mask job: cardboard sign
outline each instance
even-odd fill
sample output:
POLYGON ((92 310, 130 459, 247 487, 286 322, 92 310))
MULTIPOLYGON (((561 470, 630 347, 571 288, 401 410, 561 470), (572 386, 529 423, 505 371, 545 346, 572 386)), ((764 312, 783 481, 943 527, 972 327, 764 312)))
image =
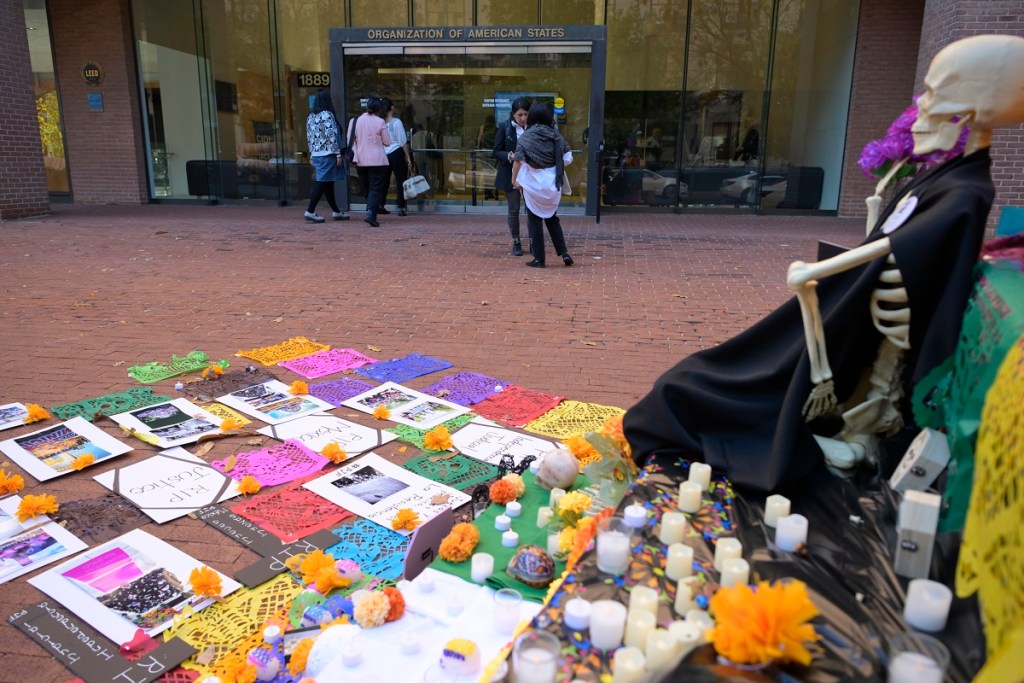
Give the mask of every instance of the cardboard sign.
POLYGON ((287 569, 285 562, 290 557, 329 547, 337 543, 340 539, 328 530, 321 530, 306 538, 279 549, 276 553, 265 557, 251 565, 236 572, 233 577, 247 588, 253 588, 273 578, 287 569))
POLYGON ((284 544, 274 535, 253 522, 239 515, 220 505, 210 505, 199 509, 195 513, 196 517, 251 550, 264 557, 269 557, 281 551, 284 544))

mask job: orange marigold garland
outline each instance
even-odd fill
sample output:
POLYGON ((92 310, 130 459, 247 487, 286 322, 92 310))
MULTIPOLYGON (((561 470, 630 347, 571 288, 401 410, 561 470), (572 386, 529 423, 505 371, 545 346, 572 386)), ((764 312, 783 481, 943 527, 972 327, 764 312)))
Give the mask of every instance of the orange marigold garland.
POLYGON ((469 559, 478 543, 480 534, 478 528, 470 523, 463 522, 454 525, 451 531, 441 542, 439 552, 440 558, 453 563, 462 563, 469 559))
POLYGON ((253 664, 249 663, 246 658, 236 656, 223 666, 223 680, 227 683, 255 683, 257 674, 257 667, 253 664))
POLYGON ((408 508, 401 508, 391 522, 392 529, 396 531, 404 530, 413 531, 416 527, 422 523, 417 513, 408 508))
POLYGON ((0 470, 0 497, 21 491, 24 487, 24 480, 22 476, 18 474, 10 474, 4 470, 0 470))
POLYGON ((48 419, 51 417, 49 412, 39 404, 31 403, 26 406, 28 414, 23 420, 24 424, 29 424, 48 419))
POLYGON ((516 494, 517 488, 515 484, 504 479, 500 479, 491 484, 489 491, 490 500, 494 503, 502 505, 506 505, 516 499, 516 494))
POLYGON ((238 489, 241 494, 248 495, 257 493, 261 489, 261 485, 252 475, 246 475, 238 482, 238 489))
POLYGON ((291 394, 297 395, 301 395, 308 394, 309 390, 308 384, 304 381, 300 380, 295 380, 291 385, 289 390, 291 394))
POLYGON ((590 458, 595 458, 598 456, 597 452, 591 444, 581 435, 577 435, 561 441, 577 459, 582 460, 590 458))
POLYGON ((808 621, 820 613, 808 596, 806 585, 798 580, 783 582, 759 582, 754 591, 746 584, 738 584, 732 587, 719 589, 711 599, 709 609, 715 620, 715 626, 708 631, 708 637, 718 653, 734 662, 742 664, 766 664, 775 661, 793 661, 807 666, 813 658, 805 643, 817 641, 820 637, 808 621))
POLYGON ((58 511, 59 505, 53 495, 48 494, 32 495, 31 494, 23 497, 16 510, 16 516, 19 522, 23 522, 41 515, 52 514, 58 511))
POLYGON ((91 454, 84 454, 77 457, 70 464, 71 469, 78 471, 85 469, 95 463, 95 456, 91 454))
POLYGON ((309 654, 315 642, 314 638, 303 638, 295 647, 290 656, 288 667, 289 672, 294 676, 297 676, 304 671, 307 665, 309 654))
POLYGON ((202 566, 193 569, 189 576, 189 583, 194 593, 198 596, 220 598, 222 590, 222 581, 220 575, 212 569, 206 566, 202 566))
POLYGON ((346 451, 341 448, 337 442, 330 442, 322 449, 321 454, 333 463, 338 464, 343 462, 348 458, 346 451))
POLYGON ((388 598, 390 608, 385 619, 386 623, 398 620, 404 614, 405 608, 405 602, 404 597, 398 589, 393 587, 386 587, 383 591, 384 595, 388 598))
POLYGON ((442 424, 427 432, 424 436, 424 448, 429 451, 443 451, 453 449, 453 442, 449 430, 442 424))
POLYGON ((379 420, 384 420, 390 418, 391 414, 390 411, 386 405, 379 405, 373 410, 372 417, 379 420))

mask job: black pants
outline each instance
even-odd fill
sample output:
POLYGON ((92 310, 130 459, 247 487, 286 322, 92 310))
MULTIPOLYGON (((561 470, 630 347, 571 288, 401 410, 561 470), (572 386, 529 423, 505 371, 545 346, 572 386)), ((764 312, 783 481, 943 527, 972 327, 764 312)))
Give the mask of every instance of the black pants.
POLYGON ((335 198, 335 181, 315 181, 313 185, 310 201, 307 210, 310 213, 315 213, 316 207, 322 197, 326 199, 333 212, 337 213, 340 211, 335 198))
POLYGON ((403 183, 409 178, 407 161, 404 149, 400 147, 394 151, 388 154, 388 158, 390 166, 384 182, 384 193, 379 207, 383 209, 387 198, 387 191, 389 187, 391 174, 393 173, 396 180, 396 185, 397 193, 396 204, 399 209, 403 210, 407 209, 407 204, 403 189, 403 183))
POLYGON ((357 171, 361 181, 363 191, 366 198, 366 218, 374 221, 386 194, 388 178, 389 166, 358 166, 357 171))
POLYGON ((543 263, 545 259, 545 247, 543 233, 543 225, 546 224, 552 243, 557 255, 562 256, 568 253, 559 217, 555 214, 549 218, 543 219, 532 212, 526 205, 527 223, 531 244, 531 253, 534 260, 543 263))
POLYGON ((509 230, 513 240, 519 241, 520 237, 520 219, 521 191, 515 188, 506 191, 507 209, 507 218, 509 230))

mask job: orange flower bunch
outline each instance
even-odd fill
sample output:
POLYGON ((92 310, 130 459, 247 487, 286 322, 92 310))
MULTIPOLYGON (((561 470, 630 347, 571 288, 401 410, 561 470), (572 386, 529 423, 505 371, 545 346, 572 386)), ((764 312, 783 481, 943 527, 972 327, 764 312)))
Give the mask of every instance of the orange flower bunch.
POLYGON ((95 463, 95 456, 87 453, 77 457, 71 462, 70 466, 72 470, 80 471, 95 463))
POLYGON ((593 517, 587 517, 582 519, 578 522, 572 548, 569 553, 566 559, 567 569, 573 568, 585 551, 596 534, 598 521, 614 514, 614 509, 609 507, 604 509, 600 513, 593 517))
POLYGON ((289 392, 295 395, 301 395, 308 394, 309 390, 308 384, 304 381, 300 380, 297 380, 292 383, 290 387, 289 392))
POLYGON ((28 414, 23 420, 24 424, 29 424, 48 419, 51 417, 49 412, 39 404, 31 403, 26 406, 28 414))
POLYGON ((220 576, 217 572, 206 566, 202 566, 192 570, 189 576, 189 582, 193 592, 198 596, 203 597, 211 597, 220 598, 222 590, 222 580, 220 576))
POLYGON ((404 597, 398 589, 393 587, 387 587, 383 589, 383 593, 388 599, 390 606, 388 613, 385 619, 386 622, 390 622, 395 621, 403 616, 405 609, 405 602, 404 597))
POLYGON ((372 413, 372 417, 379 420, 384 420, 390 418, 391 414, 387 406, 382 404, 376 407, 372 413))
POLYGON ((319 549, 303 556, 296 556, 290 559, 286 564, 294 571, 294 567, 290 561, 294 559, 298 561, 298 570, 296 573, 301 574, 303 583, 307 585, 314 583, 320 572, 325 569, 334 568, 335 562, 334 557, 327 554, 321 549, 319 549))
POLYGON ((248 495, 257 493, 261 489, 261 485, 252 475, 246 475, 238 482, 238 490, 243 495, 248 495))
POLYGON ((494 503, 502 505, 506 505, 517 498, 517 486, 513 483, 503 478, 496 481, 491 484, 489 491, 490 500, 494 503))
POLYGON ((333 463, 338 464, 346 460, 348 456, 345 450, 341 449, 337 442, 330 442, 322 449, 321 454, 333 463))
POLYGON ((288 670, 293 676, 297 676, 304 671, 307 665, 309 654, 315 642, 314 638, 303 638, 295 647, 290 657, 288 664, 288 670))
POLYGON ((598 433, 602 434, 615 441, 622 450, 627 456, 632 457, 631 447, 624 435, 623 420, 624 414, 607 419, 598 430, 598 433))
POLYGON ((795 580, 786 582, 760 582, 753 591, 748 584, 738 584, 732 587, 719 589, 711 599, 709 608, 715 619, 715 626, 709 630, 708 636, 717 652, 734 662, 744 664, 765 664, 775 661, 793 661, 807 666, 813 657, 805 644, 820 639, 812 625, 807 622, 820 613, 808 596, 806 584, 795 580))
POLYGON ((404 530, 412 531, 423 522, 417 513, 408 508, 401 508, 391 522, 392 529, 396 531, 404 530))
POLYGON ((209 366, 202 371, 201 376, 205 379, 209 379, 215 376, 221 376, 224 372, 223 368, 219 365, 214 364, 209 366))
POLYGON ((0 496, 12 494, 22 490, 24 487, 24 480, 22 476, 18 474, 10 474, 4 470, 0 470, 0 496))
POLYGON ((578 460, 596 459, 599 456, 594 448, 582 435, 577 435, 561 441, 578 460))
POLYGON ((240 429, 244 423, 233 418, 230 417, 223 420, 220 425, 220 429, 225 432, 240 429))
POLYGON ((424 449, 431 451, 441 451, 453 449, 453 442, 448 429, 442 424, 427 432, 424 437, 424 449))
POLYGON ((479 541, 479 529, 471 523, 462 522, 454 525, 451 531, 442 541, 439 548, 439 554, 442 559, 455 563, 462 563, 470 558, 479 541))
POLYGON ((508 472, 502 479, 509 482, 514 486, 515 490, 514 494, 516 499, 522 497, 526 491, 525 483, 520 475, 513 472, 508 472))
POLYGON ((255 683, 257 674, 257 669, 255 665, 248 662, 244 655, 232 655, 231 659, 223 665, 222 675, 221 680, 225 683, 255 683))
POLYGON ((354 618, 361 627, 368 628, 380 626, 386 621, 391 609, 391 604, 388 596, 384 592, 374 591, 359 600, 354 607, 354 618))
POLYGON ((59 509, 59 505, 53 495, 46 494, 34 495, 29 494, 23 497, 16 510, 16 516, 19 522, 24 522, 37 516, 56 513, 59 509))

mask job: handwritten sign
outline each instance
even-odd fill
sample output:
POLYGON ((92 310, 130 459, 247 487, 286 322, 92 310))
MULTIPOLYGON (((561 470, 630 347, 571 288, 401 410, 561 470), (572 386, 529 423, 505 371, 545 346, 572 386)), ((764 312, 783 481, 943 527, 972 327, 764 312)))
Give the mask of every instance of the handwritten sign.
POLYGON ((264 557, 272 556, 282 550, 283 544, 276 536, 253 522, 219 505, 211 505, 198 509, 195 514, 197 518, 253 551, 264 557))
POLYGON ((251 588, 260 585, 288 569, 284 563, 292 556, 309 553, 326 548, 337 543, 339 538, 328 530, 321 530, 304 539, 291 544, 239 571, 234 574, 234 578, 245 586, 251 588))

